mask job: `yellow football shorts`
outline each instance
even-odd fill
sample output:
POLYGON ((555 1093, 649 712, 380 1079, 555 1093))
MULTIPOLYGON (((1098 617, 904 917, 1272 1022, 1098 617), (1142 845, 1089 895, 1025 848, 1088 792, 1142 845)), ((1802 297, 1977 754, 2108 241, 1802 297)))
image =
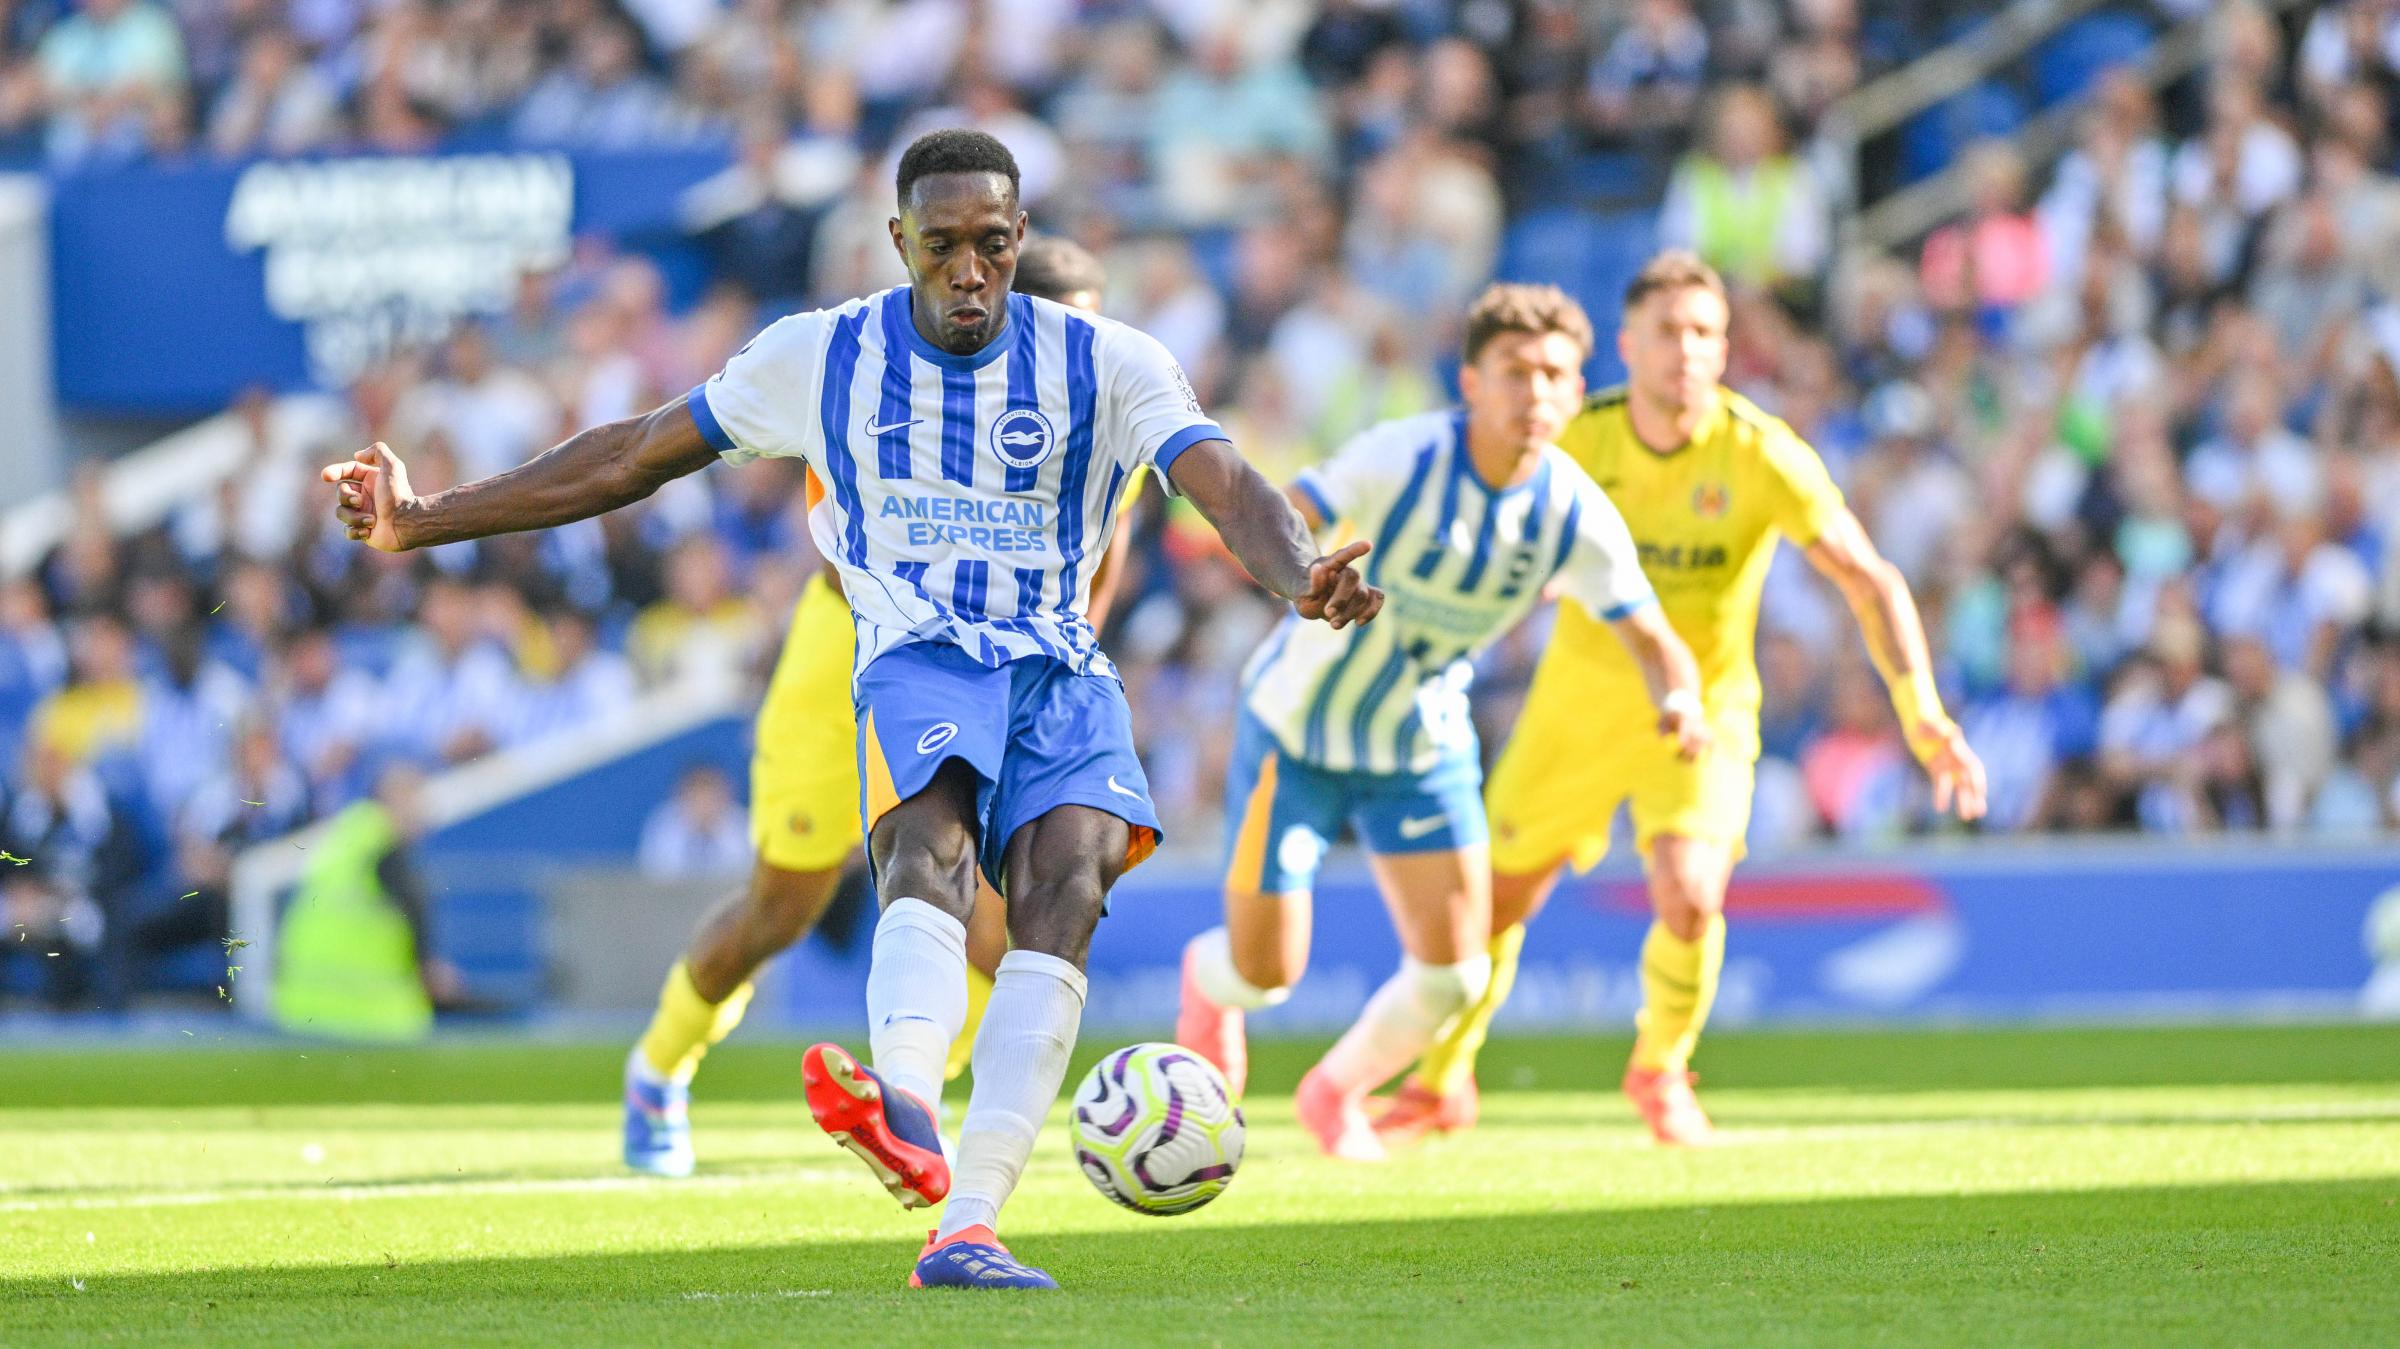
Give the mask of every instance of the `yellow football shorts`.
POLYGON ((760 860, 788 872, 837 869, 861 843, 860 792, 856 761, 857 733, 851 686, 855 639, 851 613, 843 595, 819 574, 811 577, 798 604, 757 719, 751 769, 751 835, 760 860))
POLYGON ((1678 758, 1672 740, 1659 734, 1648 698, 1638 689, 1608 694, 1576 681, 1538 679, 1486 787, 1494 870, 1509 875, 1536 874, 1565 861, 1581 873, 1598 864, 1609 850, 1611 824, 1620 804, 1629 802, 1639 850, 1646 856, 1653 839, 1668 834, 1729 843, 1740 858, 1754 791, 1757 728, 1753 712, 1711 718, 1717 741, 1694 762, 1678 758))

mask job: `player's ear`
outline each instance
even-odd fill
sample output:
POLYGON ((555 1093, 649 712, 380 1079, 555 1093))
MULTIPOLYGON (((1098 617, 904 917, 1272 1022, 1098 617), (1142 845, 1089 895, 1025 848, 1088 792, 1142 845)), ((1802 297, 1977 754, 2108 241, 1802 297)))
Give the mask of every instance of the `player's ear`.
MULTIPOLYGON (((910 260, 902 218, 898 216, 888 218, 887 227, 892 244, 905 267, 910 260)), ((909 271, 913 278, 914 270, 912 266, 909 271)))

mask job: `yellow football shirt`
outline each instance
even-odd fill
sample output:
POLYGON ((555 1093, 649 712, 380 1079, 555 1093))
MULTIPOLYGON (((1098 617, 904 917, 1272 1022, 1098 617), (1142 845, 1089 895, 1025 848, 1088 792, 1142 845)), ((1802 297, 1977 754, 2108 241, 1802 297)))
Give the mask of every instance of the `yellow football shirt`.
MULTIPOLYGON (((1780 536, 1806 546, 1846 507, 1820 458, 1789 426, 1733 391, 1721 389, 1717 405, 1684 446, 1664 454, 1643 444, 1634 432, 1622 389, 1595 394, 1561 436, 1558 444, 1590 474, 1624 516, 1666 619, 1692 650, 1702 674, 1704 703, 1721 733, 1737 717, 1754 739, 1761 692, 1754 651, 1762 588, 1780 536)), ((1581 669, 1590 698, 1648 703, 1639 668, 1606 625, 1573 603, 1563 604, 1548 661, 1581 669)))

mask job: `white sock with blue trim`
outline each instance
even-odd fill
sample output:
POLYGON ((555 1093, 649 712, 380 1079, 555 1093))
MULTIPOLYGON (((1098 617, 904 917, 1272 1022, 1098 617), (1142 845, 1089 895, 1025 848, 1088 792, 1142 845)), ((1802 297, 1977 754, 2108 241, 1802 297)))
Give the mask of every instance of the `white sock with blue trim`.
POLYGON ((963 1028, 968 1010, 966 928, 957 919, 921 899, 899 898, 885 908, 874 932, 866 993, 872 1066, 881 1078, 920 1097, 940 1121, 942 1089, 950 1046, 963 1028))
POLYGON ((1001 959, 973 1051, 974 1088, 961 1128, 950 1193, 938 1230, 937 1241, 977 1224, 996 1228, 999 1209, 1011 1194, 1031 1153, 1040 1127, 1057 1097, 1077 1038, 1088 986, 1084 973, 1063 959, 1027 950, 1014 950, 1001 959))

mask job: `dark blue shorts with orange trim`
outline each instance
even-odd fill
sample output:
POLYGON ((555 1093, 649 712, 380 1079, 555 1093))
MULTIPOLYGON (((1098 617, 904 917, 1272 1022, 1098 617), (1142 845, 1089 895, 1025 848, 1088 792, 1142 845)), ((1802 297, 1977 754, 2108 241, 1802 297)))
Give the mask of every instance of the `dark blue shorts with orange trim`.
POLYGON ((1129 709, 1117 679, 1080 673, 1050 657, 1032 656, 990 668, 946 643, 921 642, 888 650, 861 672, 855 684, 862 816, 869 839, 882 814, 924 790, 944 763, 961 760, 977 775, 975 823, 979 831, 979 863, 996 890, 1007 893, 1004 865, 1008 842, 1021 828, 1062 805, 1082 805, 1117 816, 1133 827, 1126 862, 1128 870, 1153 852, 1163 835, 1133 741, 1129 709))

